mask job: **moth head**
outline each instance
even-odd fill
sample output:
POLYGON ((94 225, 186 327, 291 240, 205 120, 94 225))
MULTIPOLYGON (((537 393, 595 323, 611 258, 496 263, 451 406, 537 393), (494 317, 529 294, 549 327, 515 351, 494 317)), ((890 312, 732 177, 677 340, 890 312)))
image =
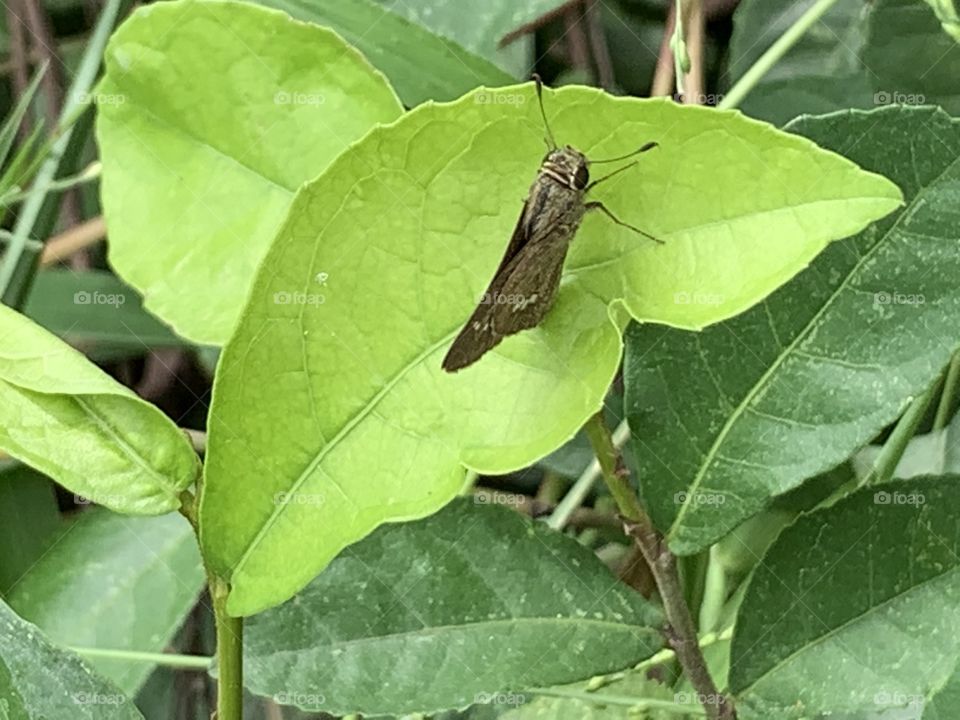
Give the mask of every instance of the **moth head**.
POLYGON ((588 166, 589 162, 583 153, 568 145, 568 146, 551 149, 544 158, 542 165, 542 170, 553 179, 572 189, 580 191, 584 190, 589 182, 589 171, 588 166))

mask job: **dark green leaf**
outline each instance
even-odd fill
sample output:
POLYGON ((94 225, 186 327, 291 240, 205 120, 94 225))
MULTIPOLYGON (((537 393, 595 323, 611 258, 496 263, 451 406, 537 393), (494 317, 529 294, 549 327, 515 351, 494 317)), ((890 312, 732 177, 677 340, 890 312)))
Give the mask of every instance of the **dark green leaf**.
POLYGON ((920 705, 949 679, 960 653, 960 556, 955 550, 960 539, 960 518, 955 511, 960 501, 960 476, 941 476, 867 488, 829 508, 801 518, 780 536, 754 573, 742 605, 732 641, 730 683, 745 718, 869 717, 892 708, 920 705))
POLYGON ((152 347, 181 346, 186 343, 164 324, 143 309, 139 294, 111 273, 103 271, 76 272, 67 270, 48 270, 38 273, 24 309, 25 314, 39 324, 72 344, 84 346, 91 344, 105 344, 114 349, 124 348, 143 353, 152 347))
POLYGON ((792 129, 899 183, 910 205, 851 239, 833 244, 805 271, 758 306, 739 317, 697 334, 649 326, 633 326, 627 336, 626 403, 647 507, 677 553, 693 553, 711 544, 777 496, 838 464, 894 419, 936 376, 960 341, 960 252, 960 125, 941 111, 928 108, 889 108, 871 113, 849 112, 800 121, 792 129))
MULTIPOLYGON (((177 513, 153 518, 129 518, 98 508, 82 514, 60 539, 22 578, 8 598, 11 607, 61 645, 104 649, 161 652, 195 603, 203 583, 203 573, 195 537, 189 523, 177 513)), ((115 683, 126 695, 134 695, 154 666, 148 663, 95 658, 88 661, 98 672, 115 683)))
POLYGON ((60 526, 60 515, 51 481, 40 473, 15 461, 0 458, 0 597, 5 597, 35 563, 60 526))
POLYGON ((246 637, 247 686, 259 694, 274 696, 279 702, 337 714, 429 712, 481 703, 489 694, 570 681, 626 667, 650 655, 660 647, 660 613, 638 594, 618 582, 592 553, 572 540, 505 509, 459 499, 429 519, 384 527, 345 551, 311 584, 286 604, 249 619, 246 637))
MULTIPOLYGON (((445 101, 452 100, 480 85, 498 86, 510 83, 514 78, 485 59, 474 54, 452 40, 438 36, 420 25, 391 12, 371 0, 257 0, 261 4, 283 10, 295 18, 331 28, 362 52, 372 64, 387 76, 406 105, 412 107, 428 100, 445 101)), ((465 7, 457 4, 455 12, 462 13, 465 7)))
POLYGON ((53 645, 37 627, 21 619, 4 603, 0 600, 0 716, 7 720, 143 720, 131 699, 108 681, 98 676, 74 654, 53 645))

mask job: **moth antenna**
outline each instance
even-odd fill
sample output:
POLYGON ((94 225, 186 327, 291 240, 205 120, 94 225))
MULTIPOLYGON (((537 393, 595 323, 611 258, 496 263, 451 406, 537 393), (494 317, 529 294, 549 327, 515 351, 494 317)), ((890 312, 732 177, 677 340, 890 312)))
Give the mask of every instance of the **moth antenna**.
POLYGON ((540 77, 537 73, 533 73, 532 77, 535 83, 539 106, 545 129, 547 135, 546 139, 551 150, 556 149, 557 145, 551 129, 548 122, 543 103, 542 92, 543 83, 540 77))
POLYGON ((652 141, 645 144, 635 151, 619 157, 601 160, 588 160, 589 164, 600 164, 620 161, 648 151, 658 146, 657 142, 652 141))

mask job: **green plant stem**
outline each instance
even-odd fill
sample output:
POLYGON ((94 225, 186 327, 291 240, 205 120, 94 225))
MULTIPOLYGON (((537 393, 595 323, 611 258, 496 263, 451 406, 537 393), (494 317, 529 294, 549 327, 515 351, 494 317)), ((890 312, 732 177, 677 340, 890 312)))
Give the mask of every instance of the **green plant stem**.
POLYGON ((707 717, 713 720, 725 720, 736 717, 731 700, 720 694, 708 669, 698 641, 696 628, 685 600, 675 557, 669 549, 664 538, 655 528, 629 483, 627 470, 622 457, 605 422, 602 411, 594 415, 584 426, 584 430, 593 448, 604 479, 625 521, 627 531, 637 544, 652 572, 663 604, 667 622, 666 634, 680 664, 704 707, 707 717))
POLYGON ((862 484, 867 486, 885 482, 891 479, 900 460, 909 442, 913 437, 927 410, 940 384, 939 380, 931 385, 924 393, 915 398, 901 417, 883 446, 871 470, 866 479, 862 484))
POLYGON ((725 109, 736 107, 744 99, 760 80, 787 52, 838 0, 818 0, 784 33, 769 48, 748 70, 734 85, 718 104, 718 108, 725 109))
POLYGON ((215 616, 218 672, 216 720, 242 720, 243 706, 243 670, 242 665, 243 619, 229 616, 226 609, 229 587, 224 581, 214 576, 210 576, 209 581, 215 616))
MULTIPOLYGON (((562 529, 569 521, 573 514, 582 504, 591 491, 596 481, 601 476, 601 470, 598 460, 593 460, 589 466, 574 483, 566 494, 558 504, 547 520, 548 526, 556 530, 562 529)), ((623 420, 613 434, 613 443, 617 449, 623 448, 630 435, 629 425, 623 420)))
POLYGON ((617 706, 633 708, 637 710, 656 710, 686 715, 704 715, 703 710, 695 706, 685 705, 668 700, 663 700, 652 698, 642 698, 602 693, 597 693, 560 688, 533 688, 530 692, 537 695, 562 698, 570 698, 602 705, 617 706))
POLYGON ((103 50, 114 26, 123 0, 107 0, 88 43, 64 102, 59 120, 62 132, 51 147, 49 156, 41 166, 34 180, 35 190, 30 192, 24 203, 13 230, 13 237, 0 266, 0 297, 4 297, 16 277, 25 271, 24 252, 46 197, 45 188, 53 182, 58 170, 61 158, 70 142, 72 128, 69 123, 75 116, 75 112, 80 106, 83 95, 89 92, 100 66, 103 50))
POLYGON ((958 381, 960 381, 960 351, 956 351, 953 355, 947 372, 936 413, 933 425, 933 430, 941 430, 949 423, 951 415, 951 411, 957 391, 958 381))
POLYGON ((213 658, 204 656, 166 653, 133 651, 116 649, 81 647, 73 647, 69 649, 77 654, 87 658, 97 658, 110 659, 134 663, 141 662, 183 670, 208 670, 212 664, 213 658))

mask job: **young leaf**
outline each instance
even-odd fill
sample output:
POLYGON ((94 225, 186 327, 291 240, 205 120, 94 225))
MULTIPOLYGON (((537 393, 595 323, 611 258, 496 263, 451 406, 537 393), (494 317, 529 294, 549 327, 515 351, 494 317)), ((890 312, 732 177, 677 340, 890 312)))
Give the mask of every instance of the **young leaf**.
POLYGON ((846 151, 864 167, 887 174, 902 186, 910 202, 907 208, 824 252, 807 271, 748 313, 698 334, 647 326, 630 328, 626 363, 626 404, 647 509, 675 552, 688 555, 707 547, 777 496, 843 461, 895 418, 932 382, 960 342, 960 308, 957 185, 960 180, 960 124, 934 108, 890 108, 870 113, 848 112, 801 120, 791 128, 827 147, 846 151))
POLYGON ((697 328, 741 312, 795 274, 831 240, 853 233, 901 204, 897 187, 806 140, 731 113, 658 101, 617 98, 587 88, 567 88, 546 97, 556 136, 598 158, 614 156, 655 138, 661 147, 643 156, 642 168, 618 176, 595 192, 615 213, 667 241, 656 245, 598 215, 587 218, 572 248, 557 301, 541 327, 509 338, 475 365, 454 376, 440 370, 441 357, 475 305, 499 261, 542 153, 542 127, 531 84, 518 87, 478 91, 453 104, 420 106, 392 126, 375 130, 337 159, 326 173, 302 189, 264 263, 237 329, 222 357, 215 386, 202 516, 204 552, 212 566, 231 581, 230 612, 248 614, 282 601, 309 581, 339 550, 386 521, 422 517, 444 505, 461 487, 464 465, 485 473, 504 473, 527 465, 561 445, 599 407, 619 363, 625 306, 635 318, 697 328), (281 502, 288 495, 323 496, 323 503, 281 502), (704 294, 715 303, 682 302, 704 294), (513 103, 476 101, 496 95, 513 103))
POLYGON ((3 717, 12 720, 51 720, 63 718, 74 720, 144 720, 131 699, 108 681, 98 676, 75 655, 50 643, 40 630, 19 617, 0 599, 0 711, 3 717))
POLYGON ((831 507, 803 517, 781 535, 755 571, 740 610, 732 645, 730 683, 744 718, 864 717, 911 704, 920 705, 946 682, 960 657, 960 556, 954 551, 960 538, 960 520, 955 511, 960 498, 960 477, 942 475, 865 489, 831 507))
POLYGON ((614 578, 594 554, 571 539, 504 508, 459 499, 437 514, 421 521, 383 527, 342 554, 292 601, 249 619, 245 636, 245 668, 247 688, 283 703, 338 715, 358 712, 367 715, 433 712, 483 702, 491 695, 575 680, 627 667, 653 654, 662 645, 660 612, 643 597, 614 578))
MULTIPOLYGON (((98 507, 81 515, 54 546, 17 582, 8 598, 11 607, 23 618, 37 625, 47 636, 61 645, 118 650, 161 652, 196 601, 203 584, 204 576, 193 530, 179 513, 153 518, 127 518, 98 507)), ((153 667, 149 663, 93 658, 87 662, 129 696, 135 695, 153 667)))
POLYGON ((117 511, 129 514, 161 514, 179 508, 179 493, 198 478, 200 463, 188 440, 169 418, 97 368, 78 352, 10 308, 0 305, 0 449, 41 471, 71 491, 117 511))
POLYGON ((146 307, 191 340, 222 344, 233 326, 254 273, 300 185, 320 173, 332 159, 379 122, 390 122, 403 110, 383 76, 333 31, 294 21, 284 14, 245 3, 184 1, 141 7, 114 35, 106 51, 106 76, 99 86, 97 133, 103 164, 102 199, 110 232, 110 260, 115 269, 144 295, 146 307))
MULTIPOLYGON (((353 46, 360 50, 370 62, 387 76, 406 105, 412 107, 429 100, 444 101, 453 100, 479 85, 494 86, 508 84, 515 79, 483 57, 472 53, 454 41, 440 36, 420 25, 392 12, 408 6, 395 3, 386 8, 373 0, 338 0, 334 2, 317 2, 313 0, 256 0, 260 4, 283 10, 295 18, 331 28, 353 46)), ((457 12, 462 13, 473 5, 454 5, 457 12)))

